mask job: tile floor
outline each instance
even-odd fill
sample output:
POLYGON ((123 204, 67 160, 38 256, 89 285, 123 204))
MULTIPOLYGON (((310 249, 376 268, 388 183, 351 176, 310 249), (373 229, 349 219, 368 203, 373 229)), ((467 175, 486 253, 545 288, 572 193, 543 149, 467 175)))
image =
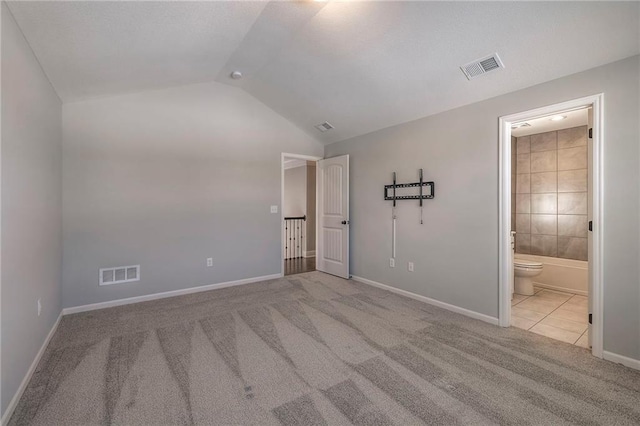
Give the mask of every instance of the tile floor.
POLYGON ((588 300, 587 296, 578 295, 550 290, 536 288, 534 296, 527 296, 515 294, 512 301, 511 325, 520 328, 551 338, 579 346, 588 348, 588 338, 587 334, 588 320, 588 300))

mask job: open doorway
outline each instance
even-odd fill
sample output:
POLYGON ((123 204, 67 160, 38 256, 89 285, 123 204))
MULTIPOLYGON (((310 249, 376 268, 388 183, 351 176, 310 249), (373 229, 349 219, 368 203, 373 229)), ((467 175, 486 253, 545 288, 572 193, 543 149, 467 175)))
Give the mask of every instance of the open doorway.
POLYGON ((282 229, 283 275, 289 275, 315 271, 316 269, 316 159, 312 157, 283 154, 282 162, 283 184, 282 211, 283 220, 282 229))
POLYGON ((594 355, 602 357, 602 296, 600 236, 601 232, 601 131, 602 127, 601 94, 500 118, 501 179, 500 270, 500 325, 517 327, 561 341, 591 349, 594 355))

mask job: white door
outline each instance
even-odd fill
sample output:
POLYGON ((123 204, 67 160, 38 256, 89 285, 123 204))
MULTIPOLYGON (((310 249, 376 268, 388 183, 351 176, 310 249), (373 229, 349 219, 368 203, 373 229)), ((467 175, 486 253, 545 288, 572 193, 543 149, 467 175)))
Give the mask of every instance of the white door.
POLYGON ((345 155, 317 161, 317 168, 318 230, 316 237, 317 241, 316 264, 317 270, 348 279, 350 278, 349 269, 349 156, 345 155))
MULTIPOLYGON (((587 219, 589 223, 592 223, 593 215, 593 180, 593 139, 589 137, 587 138, 588 150, 588 204, 587 219)), ((594 285, 592 264, 593 260, 593 243, 592 232, 587 232, 588 238, 588 312, 593 313, 593 295, 595 290, 594 285)), ((588 108, 588 129, 592 129, 593 125, 593 108, 588 108)), ((589 322, 587 335, 588 339, 588 346, 592 347, 592 326, 589 322)))

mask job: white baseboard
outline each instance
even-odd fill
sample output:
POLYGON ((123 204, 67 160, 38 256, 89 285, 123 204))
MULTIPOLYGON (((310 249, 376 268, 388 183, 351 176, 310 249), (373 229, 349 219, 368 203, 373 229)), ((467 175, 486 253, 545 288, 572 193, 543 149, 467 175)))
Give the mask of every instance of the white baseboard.
POLYGON ((280 278, 284 275, 279 273, 270 275, 249 278, 238 280, 219 283, 184 289, 170 291, 115 300, 66 308, 63 309, 63 315, 71 314, 101 309, 118 306, 160 299, 177 296, 201 292, 252 283, 280 278))
POLYGON ((352 276, 352 279, 372 286, 380 288, 432 305, 457 313, 476 319, 495 325, 499 325, 499 318, 493 317, 463 308, 443 302, 424 296, 400 289, 364 278, 357 276, 352 276))
POLYGON ((60 321, 64 313, 61 312, 45 339, 23 379, 18 389, 14 395, 2 416, 0 423, 2 425, 6 425, 11 417, 30 380, 38 365, 51 339, 58 327, 60 321))
POLYGON ((588 296, 588 291, 572 289, 563 287, 544 284, 533 281, 533 286, 557 291, 576 294, 586 296, 588 296))
POLYGON ((603 359, 616 363, 621 364, 633 369, 640 370, 640 360, 635 359, 624 356, 607 351, 603 351, 603 359))
POLYGON ((315 250, 311 250, 313 251, 305 251, 303 252, 303 256, 304 258, 308 258, 315 257, 316 253, 315 250))

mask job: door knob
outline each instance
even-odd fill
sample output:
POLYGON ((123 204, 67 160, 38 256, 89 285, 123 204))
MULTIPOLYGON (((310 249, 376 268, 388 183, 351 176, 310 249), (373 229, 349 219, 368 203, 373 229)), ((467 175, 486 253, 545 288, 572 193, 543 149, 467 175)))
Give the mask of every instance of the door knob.
POLYGON ((344 225, 349 224, 349 221, 347 220, 343 220, 341 223, 344 225))

